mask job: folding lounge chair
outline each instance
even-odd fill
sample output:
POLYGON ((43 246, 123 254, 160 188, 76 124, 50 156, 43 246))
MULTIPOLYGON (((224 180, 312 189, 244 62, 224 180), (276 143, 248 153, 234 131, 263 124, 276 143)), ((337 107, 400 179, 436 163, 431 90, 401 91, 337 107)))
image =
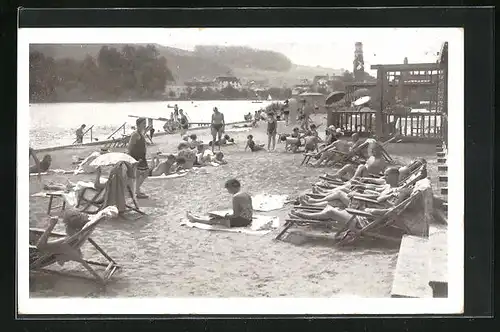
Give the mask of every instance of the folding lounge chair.
MULTIPOLYGON (((401 214, 410 205, 420 196, 420 192, 416 191, 408 198, 399 204, 391 208, 383 216, 376 216, 363 211, 352 209, 346 209, 346 211, 353 215, 346 225, 338 229, 335 237, 339 246, 352 242, 361 237, 368 237, 377 238, 394 242, 399 242, 404 234, 408 234, 410 232, 404 224, 395 224, 401 214), (363 225, 358 225, 358 216, 364 217, 367 223, 363 225), (389 231, 393 234, 395 230, 399 235, 387 234, 383 234, 383 231, 389 231), (358 230, 355 226, 361 227, 358 230)), ((336 228, 336 222, 332 221, 323 221, 303 219, 294 218, 292 219, 287 219, 283 229, 274 239, 280 240, 283 236, 292 226, 315 225, 323 225, 327 224, 332 227, 336 228)))
MULTIPOLYGON (((414 185, 418 181, 427 177, 427 171, 426 164, 420 164, 420 167, 416 168, 413 168, 407 176, 399 181, 398 186, 400 188, 408 188, 414 185)), ((318 185, 316 186, 328 189, 333 189, 341 186, 346 183, 332 182, 332 185, 318 185)), ((370 202, 375 203, 368 198, 358 196, 354 196, 353 199, 365 200, 366 202, 370 202)), ((325 196, 321 194, 312 193, 314 194, 307 194, 308 196, 318 198, 325 196)), ((324 178, 325 177, 319 177, 324 178)))
MULTIPOLYGON (((98 225, 105 218, 103 217, 88 222, 80 231, 68 238, 56 248, 45 249, 41 250, 35 245, 30 243, 29 249, 30 251, 30 261, 29 266, 30 272, 42 272, 77 277, 89 278, 88 276, 75 274, 48 269, 46 268, 59 261, 74 261, 80 263, 92 276, 97 281, 104 285, 109 281, 112 276, 120 267, 90 236, 98 225), (104 263, 83 259, 79 250, 87 240, 108 262, 104 263), (104 272, 100 274, 91 266, 97 266, 105 268, 104 272)), ((44 229, 30 228, 30 238, 39 238, 45 231, 44 229)), ((51 232, 50 237, 63 238, 68 235, 61 233, 51 232)))
POLYGON ((131 210, 145 216, 145 214, 140 208, 134 195, 129 183, 125 183, 124 179, 121 176, 121 170, 122 164, 128 164, 124 162, 117 164, 114 169, 110 173, 110 175, 103 189, 96 189, 93 187, 84 188, 78 197, 76 207, 81 212, 92 214, 99 212, 107 206, 114 205, 118 206, 120 214, 121 215, 131 210), (121 191, 121 183, 124 187, 124 197, 114 197, 111 195, 113 187, 118 186, 114 189, 121 191), (91 191, 91 199, 85 197, 85 192, 91 191), (126 203, 127 197, 131 200, 133 205, 126 203))

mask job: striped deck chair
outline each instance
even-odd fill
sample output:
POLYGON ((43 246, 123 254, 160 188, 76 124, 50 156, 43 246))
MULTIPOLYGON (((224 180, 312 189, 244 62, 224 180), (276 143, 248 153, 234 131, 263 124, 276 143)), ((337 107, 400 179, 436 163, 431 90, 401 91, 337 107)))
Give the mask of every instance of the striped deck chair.
POLYGON ((146 214, 142 211, 141 211, 130 185, 121 175, 121 168, 124 163, 129 171, 131 173, 133 170, 130 165, 126 165, 126 162, 120 162, 110 171, 110 175, 103 189, 85 188, 78 200, 77 207, 79 211, 91 214, 97 213, 106 207, 112 205, 117 205, 120 215, 124 216, 125 213, 129 211, 134 211, 142 215, 146 214), (89 199, 85 197, 85 191, 89 191, 91 198, 89 199), (126 202, 127 198, 132 201, 132 205, 126 202))
MULTIPOLYGON (((99 224, 105 219, 106 211, 89 219, 92 219, 77 233, 69 237, 63 233, 50 232, 49 237, 58 238, 63 238, 68 237, 64 241, 54 246, 40 248, 35 244, 37 239, 41 237, 46 231, 42 229, 30 228, 30 239, 29 252, 30 256, 29 267, 30 272, 42 272, 82 278, 89 278, 89 276, 53 270, 46 268, 57 262, 62 262, 73 261, 79 263, 89 272, 93 279, 104 285, 108 282, 113 275, 120 267, 90 236, 99 224), (84 259, 81 255, 80 249, 88 241, 107 261, 103 263, 84 259), (98 266, 104 268, 104 272, 100 275, 92 266, 98 266)), ((116 207, 108 207, 112 209, 116 207)))
POLYGON ((339 227, 337 222, 333 220, 327 220, 323 221, 295 218, 286 219, 286 223, 280 233, 276 236, 275 240, 280 240, 287 231, 293 226, 318 225, 327 225, 331 228, 337 229, 335 237, 338 246, 352 243, 357 239, 361 237, 369 237, 381 239, 393 242, 399 242, 404 234, 408 234, 410 230, 402 223, 396 223, 400 215, 420 196, 420 192, 416 191, 401 203, 389 209, 381 216, 376 216, 363 211, 352 209, 346 209, 352 216, 346 225, 339 227), (389 229, 391 232, 384 232, 389 229))

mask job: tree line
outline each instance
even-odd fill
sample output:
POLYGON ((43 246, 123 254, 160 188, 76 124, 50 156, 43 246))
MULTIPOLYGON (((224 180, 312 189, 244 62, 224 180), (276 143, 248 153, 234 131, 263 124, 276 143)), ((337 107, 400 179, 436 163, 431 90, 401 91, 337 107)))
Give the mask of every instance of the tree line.
POLYGON ((79 99, 90 100, 103 100, 110 101, 124 99, 147 99, 158 98, 164 94, 166 81, 174 81, 172 73, 168 67, 166 57, 159 56, 159 52, 154 45, 136 46, 125 45, 121 49, 105 46, 101 47, 96 58, 88 55, 81 61, 69 58, 61 59, 55 59, 37 51, 29 52, 29 84, 30 102, 49 102, 60 101, 64 95, 72 95, 79 99))

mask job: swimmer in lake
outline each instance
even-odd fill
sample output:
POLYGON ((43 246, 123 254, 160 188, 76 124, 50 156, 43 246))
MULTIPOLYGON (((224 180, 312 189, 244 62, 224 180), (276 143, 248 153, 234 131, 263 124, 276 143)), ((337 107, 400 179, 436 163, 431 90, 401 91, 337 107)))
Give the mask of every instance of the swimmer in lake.
POLYGON ((254 152, 260 151, 264 150, 264 144, 261 144, 257 145, 253 139, 253 135, 248 135, 247 138, 247 142, 244 150, 246 151, 248 147, 252 152, 254 152))
POLYGON ((233 214, 227 214, 223 217, 217 218, 204 217, 196 216, 188 211, 186 214, 187 218, 192 222, 211 224, 219 224, 228 227, 246 227, 251 225, 253 216, 253 209, 252 198, 248 193, 241 191, 241 183, 236 179, 230 179, 225 183, 225 187, 230 194, 232 194, 232 204, 233 214))

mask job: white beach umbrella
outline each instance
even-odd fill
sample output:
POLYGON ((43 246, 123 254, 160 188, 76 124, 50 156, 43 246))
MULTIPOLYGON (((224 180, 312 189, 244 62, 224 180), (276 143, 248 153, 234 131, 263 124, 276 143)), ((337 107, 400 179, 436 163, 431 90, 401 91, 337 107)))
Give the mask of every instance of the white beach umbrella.
POLYGON ((139 162, 129 155, 124 153, 113 152, 109 153, 103 154, 96 158, 90 165, 96 167, 101 167, 114 165, 122 161, 127 162, 131 164, 137 164, 135 163, 139 162))

